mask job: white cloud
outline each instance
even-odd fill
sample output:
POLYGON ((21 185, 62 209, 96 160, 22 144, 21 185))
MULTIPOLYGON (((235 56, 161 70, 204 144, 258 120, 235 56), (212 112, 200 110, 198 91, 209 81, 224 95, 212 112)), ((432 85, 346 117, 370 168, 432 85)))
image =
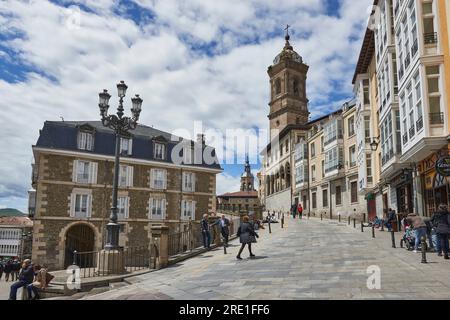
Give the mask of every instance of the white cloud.
MULTIPOLYGON (((153 22, 138 25, 131 20, 115 13, 113 9, 117 1, 96 1, 80 0, 76 1, 94 12, 81 11, 80 29, 67 28, 67 9, 46 1, 23 2, 8 0, 0 2, 0 32, 6 36, 19 32, 24 36, 1 43, 11 51, 1 51, 0 59, 16 62, 36 70, 27 74, 25 80, 13 83, 0 80, 3 116, 0 125, 0 149, 9 151, 0 159, 0 203, 2 198, 25 197, 30 184, 32 155, 30 146, 36 143, 39 130, 45 120, 59 120, 61 115, 67 120, 98 119, 97 93, 105 87, 115 95, 115 82, 125 80, 129 86, 129 96, 139 92, 144 101, 141 122, 168 131, 180 128, 192 129, 194 120, 202 120, 205 126, 222 130, 255 127, 267 129, 269 86, 267 68, 284 45, 282 26, 288 22, 292 27, 291 43, 310 67, 307 88, 311 111, 316 114, 337 108, 333 98, 336 94, 351 95, 351 82, 353 70, 361 44, 360 39, 351 42, 351 38, 362 38, 366 18, 364 13, 371 0, 357 1, 343 0, 338 17, 325 16, 324 0, 244 1, 216 1, 134 0, 140 5, 152 11, 155 17, 153 22)), ((239 184, 238 178, 223 173, 218 179, 218 190, 233 191, 239 184)), ((113 97, 111 101, 113 106, 118 101, 113 97)))
POLYGON ((216 186, 216 190, 218 196, 219 195, 229 192, 236 192, 240 190, 240 176, 233 176, 227 173, 223 172, 217 176, 216 186))

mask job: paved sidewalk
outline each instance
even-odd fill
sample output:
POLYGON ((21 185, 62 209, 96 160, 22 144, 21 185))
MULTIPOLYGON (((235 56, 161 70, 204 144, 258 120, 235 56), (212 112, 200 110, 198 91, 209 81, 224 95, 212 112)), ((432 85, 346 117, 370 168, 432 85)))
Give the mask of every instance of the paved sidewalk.
MULTIPOLYGON (((400 248, 395 249, 391 248, 390 235, 386 232, 377 232, 377 238, 372 240, 370 228, 366 228, 364 233, 344 223, 338 225, 337 221, 314 219, 293 220, 286 217, 287 228, 281 229, 279 224, 272 225, 272 235, 267 228, 259 231, 260 237, 254 248, 257 259, 248 259, 248 251, 243 253, 244 260, 237 262, 238 241, 233 241, 225 256, 222 249, 214 250, 158 271, 128 279, 132 284, 100 294, 87 297, 85 299, 235 299, 450 299, 450 263, 433 254, 428 254, 428 264, 421 264, 421 255, 412 253, 400 248), (381 290, 369 290, 366 285, 368 277, 367 268, 373 264, 381 268, 381 290)), ((400 234, 396 234, 398 246, 400 234)))

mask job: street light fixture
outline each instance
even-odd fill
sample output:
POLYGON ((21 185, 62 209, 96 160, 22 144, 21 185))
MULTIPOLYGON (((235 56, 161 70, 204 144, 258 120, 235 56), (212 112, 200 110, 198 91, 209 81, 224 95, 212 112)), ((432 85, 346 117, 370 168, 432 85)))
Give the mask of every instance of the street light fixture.
POLYGON ((370 143, 371 150, 374 152, 378 149, 379 141, 379 137, 375 137, 370 143))
POLYGON ((120 138, 125 135, 128 131, 133 130, 137 127, 137 122, 139 118, 143 101, 137 94, 132 100, 132 109, 131 107, 132 117, 124 117, 123 99, 124 99, 128 87, 122 80, 117 85, 119 104, 117 110, 117 114, 108 115, 109 101, 111 96, 105 88, 103 92, 99 93, 99 106, 101 118, 103 126, 110 128, 115 131, 115 151, 114 174, 112 197, 112 204, 110 218, 110 222, 106 225, 107 233, 106 244, 104 248, 106 250, 117 250, 119 247, 119 236, 120 226, 117 222, 118 218, 117 213, 119 168, 120 160, 120 138))

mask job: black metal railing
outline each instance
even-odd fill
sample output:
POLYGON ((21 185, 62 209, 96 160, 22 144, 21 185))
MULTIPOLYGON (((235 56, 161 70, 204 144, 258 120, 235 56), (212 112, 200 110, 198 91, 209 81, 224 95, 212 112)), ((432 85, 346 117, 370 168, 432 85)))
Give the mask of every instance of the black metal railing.
POLYGON ((437 113, 431 113, 429 114, 430 124, 443 124, 444 122, 444 114, 441 112, 437 113))
POLYGON ((328 145, 329 144, 338 139, 342 139, 343 138, 343 134, 342 130, 338 130, 334 132, 326 137, 324 142, 324 146, 328 145))
POLYGON ((415 133, 415 129, 414 124, 409 130, 409 135, 410 139, 412 139, 415 133))
POLYGON ((146 246, 123 248, 119 249, 119 253, 112 253, 106 250, 85 252, 73 252, 73 265, 80 267, 80 277, 82 278, 101 277, 115 275, 125 274, 146 269, 156 269, 157 265, 157 261, 159 257, 159 253, 156 244, 152 244, 150 247, 146 246))
POLYGON ((168 235, 168 256, 172 256, 189 251, 191 251, 196 247, 200 246, 198 242, 194 238, 192 232, 192 228, 191 226, 185 231, 172 233, 168 235))
POLYGON ((403 135, 402 140, 404 145, 405 144, 408 142, 408 135, 406 131, 403 135))
POLYGON ((437 33, 438 32, 432 32, 428 33, 424 33, 424 43, 427 44, 436 44, 438 42, 437 33))
POLYGON ((404 74, 404 72, 403 65, 401 65, 399 69, 398 74, 399 79, 403 79, 402 78, 404 74))
POLYGON ((423 117, 420 117, 416 122, 417 131, 420 131, 423 127, 423 117))

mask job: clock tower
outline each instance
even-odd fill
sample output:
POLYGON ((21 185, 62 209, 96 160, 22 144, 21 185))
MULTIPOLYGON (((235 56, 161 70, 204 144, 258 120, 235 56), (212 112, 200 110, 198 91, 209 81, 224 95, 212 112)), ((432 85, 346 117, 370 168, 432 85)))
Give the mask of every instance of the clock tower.
POLYGON ((283 129, 289 125, 303 125, 308 123, 309 114, 308 107, 308 100, 306 96, 306 80, 309 67, 303 62, 302 58, 293 48, 289 42, 290 38, 287 26, 286 30, 285 45, 280 54, 275 57, 272 65, 268 67, 268 74, 270 78, 270 111, 268 116, 270 123, 271 140, 277 136, 283 129))

